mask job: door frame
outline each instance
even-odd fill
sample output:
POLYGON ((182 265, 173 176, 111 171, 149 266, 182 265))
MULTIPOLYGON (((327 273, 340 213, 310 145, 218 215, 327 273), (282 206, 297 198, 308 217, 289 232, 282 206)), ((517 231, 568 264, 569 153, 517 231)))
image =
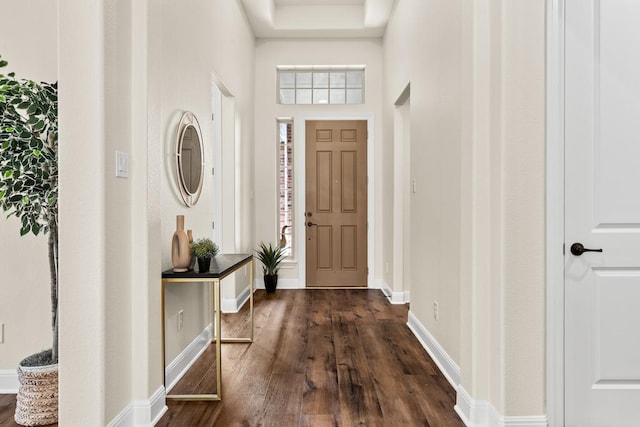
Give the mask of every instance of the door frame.
POLYGON ((564 396, 565 383, 564 356, 564 233, 565 174, 564 161, 564 110, 565 106, 564 87, 565 72, 564 68, 565 50, 565 0, 546 0, 546 180, 546 362, 546 398, 547 418, 550 426, 563 426, 565 413, 564 396))
POLYGON ((337 114, 332 112, 324 114, 306 112, 297 114, 294 118, 294 140, 299 142, 294 144, 295 148, 294 161, 295 170, 294 175, 294 200, 297 218, 295 225, 296 256, 298 260, 298 279, 300 288, 306 288, 306 253, 304 221, 300 219, 306 205, 305 191, 306 177, 305 165, 306 143, 306 121, 317 120, 367 120, 367 180, 367 219, 368 223, 367 234, 367 263, 368 267, 367 282, 367 288, 374 288, 373 275, 375 268, 375 232, 376 228, 375 211, 375 195, 374 191, 375 185, 375 152, 374 113, 353 113, 337 114))

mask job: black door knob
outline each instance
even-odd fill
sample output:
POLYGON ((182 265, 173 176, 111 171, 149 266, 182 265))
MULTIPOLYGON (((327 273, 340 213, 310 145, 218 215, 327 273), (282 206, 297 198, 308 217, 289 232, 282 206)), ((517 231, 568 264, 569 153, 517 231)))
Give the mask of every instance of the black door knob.
POLYGON ((580 256, 585 252, 603 252, 603 250, 601 249, 589 249, 584 247, 583 244, 579 243, 574 243, 573 245, 572 243, 570 250, 572 254, 576 256, 580 256))
POLYGON ((307 222, 307 226, 309 227, 313 226, 317 226, 318 224, 310 222, 307 222))

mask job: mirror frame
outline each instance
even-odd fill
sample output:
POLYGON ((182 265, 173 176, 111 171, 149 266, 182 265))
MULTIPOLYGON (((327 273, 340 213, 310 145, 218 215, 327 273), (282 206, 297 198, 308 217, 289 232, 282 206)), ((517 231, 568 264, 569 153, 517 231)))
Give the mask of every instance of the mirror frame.
POLYGON ((176 140, 175 162, 176 168, 176 178, 181 197, 187 207, 193 207, 197 202, 201 193, 203 185, 205 173, 204 147, 202 135, 198 120, 192 112, 186 110, 181 118, 177 129, 176 140), (194 128, 199 141, 199 148, 202 161, 199 182, 195 192, 190 192, 185 183, 181 159, 181 154, 183 143, 183 138, 186 131, 190 126, 194 128))

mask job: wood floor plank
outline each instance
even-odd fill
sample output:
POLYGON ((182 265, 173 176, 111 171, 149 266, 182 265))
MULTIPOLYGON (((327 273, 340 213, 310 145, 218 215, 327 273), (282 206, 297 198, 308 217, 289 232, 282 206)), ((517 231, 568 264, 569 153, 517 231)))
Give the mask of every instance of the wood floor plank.
POLYGON ((315 415, 330 414, 335 414, 339 412, 337 370, 335 358, 335 350, 333 341, 330 294, 323 290, 313 290, 310 318, 308 324, 308 340, 309 344, 306 349, 305 384, 302 405, 302 413, 315 415))
POLYGON ((445 388, 438 382, 437 375, 409 375, 405 377, 405 383, 408 387, 409 392, 413 395, 420 395, 429 397, 415 400, 421 408, 423 413, 426 417, 430 426, 439 427, 460 426, 464 425, 456 415, 446 410, 452 399, 453 388, 447 383, 445 388))
POLYGON ((333 323, 334 343, 338 373, 339 395, 342 425, 349 426, 374 426, 381 425, 382 414, 373 383, 373 374, 369 368, 366 356, 366 349, 362 346, 362 342, 357 338, 358 332, 355 322, 351 321, 342 313, 333 313, 333 323))
POLYGON ((301 427, 335 427, 340 425, 338 421, 334 415, 328 414, 323 415, 303 415, 301 419, 301 427))
POLYGON ((286 425, 296 426, 300 424, 301 411, 304 383, 304 374, 273 373, 264 402, 264 408, 259 425, 275 425, 279 426, 286 425))

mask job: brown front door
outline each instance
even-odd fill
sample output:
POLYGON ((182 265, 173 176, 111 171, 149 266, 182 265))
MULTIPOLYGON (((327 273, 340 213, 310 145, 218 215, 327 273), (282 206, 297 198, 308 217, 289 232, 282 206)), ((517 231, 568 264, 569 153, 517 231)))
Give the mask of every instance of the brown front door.
POLYGON ((305 217, 306 239, 306 276, 307 286, 367 286, 367 121, 306 121, 306 202, 305 217))

